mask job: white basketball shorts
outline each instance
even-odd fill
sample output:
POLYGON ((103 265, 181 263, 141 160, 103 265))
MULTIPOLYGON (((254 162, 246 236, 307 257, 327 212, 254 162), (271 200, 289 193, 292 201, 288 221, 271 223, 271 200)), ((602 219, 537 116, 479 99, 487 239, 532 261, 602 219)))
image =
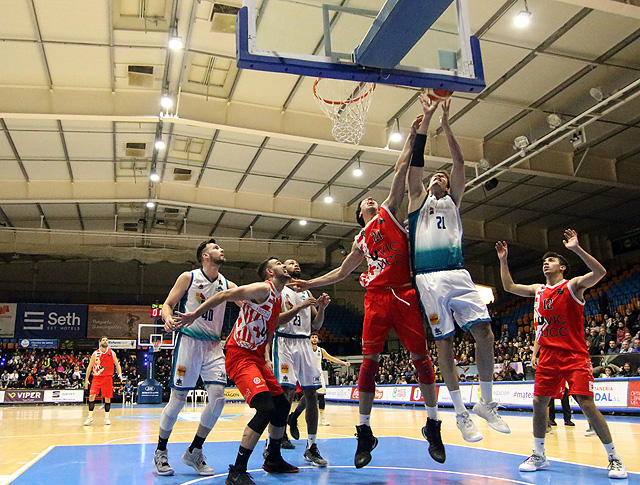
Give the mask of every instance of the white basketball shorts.
POLYGON ((298 381, 302 389, 318 389, 322 387, 322 381, 320 372, 317 367, 316 358, 313 352, 312 345, 308 337, 298 338, 284 337, 275 335, 273 342, 273 356, 274 374, 279 383, 283 387, 295 387, 298 381))
POLYGON ((461 269, 455 269, 415 275, 417 293, 435 339, 443 339, 453 335, 455 330, 454 321, 464 330, 468 331, 475 323, 491 321, 487 308, 480 296, 467 270, 461 269))
POLYGON ((188 390, 195 389, 199 375, 206 384, 215 384, 226 385, 227 381, 225 366, 225 359, 222 348, 222 342, 216 341, 195 339, 179 332, 173 353, 170 386, 179 390, 188 390))

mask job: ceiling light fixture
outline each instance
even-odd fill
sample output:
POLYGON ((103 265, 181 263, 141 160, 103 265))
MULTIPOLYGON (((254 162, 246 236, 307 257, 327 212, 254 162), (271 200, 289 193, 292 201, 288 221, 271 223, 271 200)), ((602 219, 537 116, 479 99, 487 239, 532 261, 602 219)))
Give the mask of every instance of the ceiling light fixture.
POLYGON ((155 143, 155 148, 159 150, 162 150, 166 148, 166 144, 164 140, 162 139, 158 139, 155 143))
POLYGON ((328 187, 328 196, 327 194, 324 198, 324 202, 327 203, 332 203, 334 200, 333 196, 331 194, 331 190, 329 185, 328 187))
POLYGON ((168 109, 172 107, 173 105, 173 100, 171 96, 167 94, 164 94, 161 98, 160 103, 163 108, 168 109))
POLYGON ((299 223, 301 226, 305 226, 307 225, 307 221, 303 219, 304 220, 300 220, 299 223))
POLYGON ((149 201, 146 203, 146 207, 150 209, 151 209, 155 207, 155 203, 153 201, 149 201))
POLYGON ((173 50, 181 50, 183 47, 183 42, 181 38, 177 36, 172 36, 168 44, 169 48, 173 50))
POLYGON ((399 119, 397 117, 395 120, 395 130, 391 133, 390 137, 390 141, 393 142, 398 142, 402 140, 402 134, 400 131, 399 123, 399 119))
POLYGON ((589 90, 589 95, 597 101, 600 102, 604 99, 604 91, 602 87, 594 87, 589 90))
POLYGON ((549 126, 553 129, 557 128, 562 124, 562 120, 561 116, 560 116, 555 113, 553 113, 548 115, 546 119, 549 126))
MULTIPOLYGON (((149 177, 152 182, 158 182, 160 179, 160 175, 155 170, 152 170, 149 177)), ((153 208, 153 205, 152 206, 153 208)))
POLYGON ((520 28, 523 28, 529 25, 531 18, 531 13, 528 9, 527 0, 524 1, 525 10, 519 12, 514 19, 514 25, 520 28))
POLYGON ((358 162, 358 166, 353 170, 353 175, 357 177, 359 177, 363 175, 363 171, 361 167, 361 162, 360 157, 357 158, 358 162))

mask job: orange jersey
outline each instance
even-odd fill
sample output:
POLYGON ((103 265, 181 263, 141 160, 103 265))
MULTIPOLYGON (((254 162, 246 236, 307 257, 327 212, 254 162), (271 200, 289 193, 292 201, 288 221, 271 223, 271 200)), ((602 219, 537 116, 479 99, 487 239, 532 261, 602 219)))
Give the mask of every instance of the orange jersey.
POLYGON ((360 275, 360 282, 363 287, 397 287, 405 285, 411 282, 407 233, 404 228, 387 209, 383 204, 378 213, 360 232, 355 238, 355 244, 365 255, 368 266, 367 270, 360 275))
POLYGON ((540 346, 540 365, 551 367, 564 368, 583 367, 588 360, 590 366, 590 357, 584 336, 583 323, 584 302, 582 302, 572 293, 567 280, 563 280, 554 286, 542 285, 536 292, 534 307, 534 312, 536 327, 536 339, 540 346))
POLYGON ((92 372, 94 377, 112 377, 114 373, 114 357, 113 352, 109 347, 104 353, 98 349, 95 353, 96 358, 92 372))
POLYGON ((227 343, 227 347, 232 346, 240 347, 247 350, 254 351, 260 355, 264 355, 265 350, 267 343, 271 341, 281 309, 281 295, 276 289, 272 282, 269 281, 270 289, 270 294, 266 301, 260 304, 249 301, 243 301, 240 312, 227 343))

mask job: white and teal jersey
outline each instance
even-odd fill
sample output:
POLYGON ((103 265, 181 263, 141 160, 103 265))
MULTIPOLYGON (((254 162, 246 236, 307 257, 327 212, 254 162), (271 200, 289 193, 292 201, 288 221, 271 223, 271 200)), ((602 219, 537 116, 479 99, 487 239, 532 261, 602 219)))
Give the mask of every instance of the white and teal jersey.
MULTIPOLYGON (((184 312, 194 312, 204 301, 218 292, 228 289, 228 282, 222 274, 218 273, 218 277, 210 281, 202 269, 191 270, 191 283, 181 299, 179 305, 179 311, 184 312)), ((219 341, 223 324, 226 304, 221 304, 216 307, 209 310, 190 325, 179 329, 180 332, 190 337, 201 340, 212 340, 219 341)))
POLYGON ((464 264, 462 246, 463 230, 459 211, 450 195, 438 199, 433 195, 429 195, 419 209, 409 214, 409 234, 411 246, 413 273, 417 274, 462 268, 464 264))
MULTIPOLYGON (((312 313, 311 307, 306 307, 300 311, 288 322, 284 325, 276 327, 276 335, 281 336, 310 337, 312 313)), ((310 297, 311 293, 307 290, 299 293, 289 287, 285 286, 281 294, 282 298, 282 305, 281 313, 287 312, 295 306, 300 304, 310 297)))

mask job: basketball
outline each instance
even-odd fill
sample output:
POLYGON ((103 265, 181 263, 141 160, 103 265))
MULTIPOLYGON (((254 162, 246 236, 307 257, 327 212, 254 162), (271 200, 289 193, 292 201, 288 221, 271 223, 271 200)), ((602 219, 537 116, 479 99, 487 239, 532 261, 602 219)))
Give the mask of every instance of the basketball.
POLYGON ((449 99, 453 93, 453 91, 446 90, 442 89, 427 89, 427 96, 431 101, 439 103, 439 102, 443 102, 449 99))

